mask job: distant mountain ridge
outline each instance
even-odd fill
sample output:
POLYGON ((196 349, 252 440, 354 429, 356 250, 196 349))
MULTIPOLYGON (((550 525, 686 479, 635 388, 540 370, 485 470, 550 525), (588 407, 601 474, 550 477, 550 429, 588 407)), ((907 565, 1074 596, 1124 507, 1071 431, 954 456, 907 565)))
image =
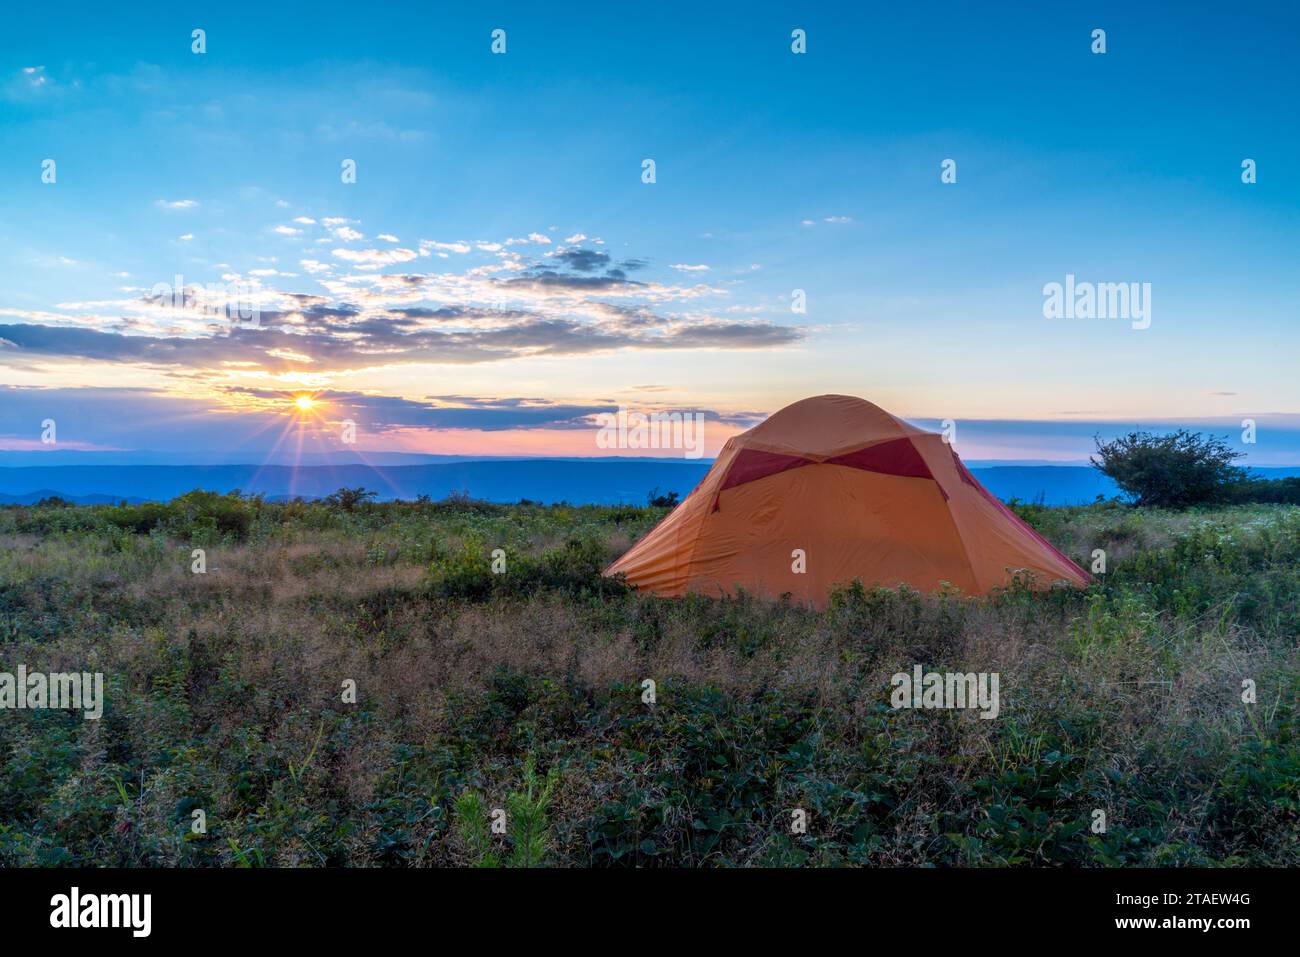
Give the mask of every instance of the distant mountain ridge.
POLYGON ((163 501, 197 488, 224 493, 238 489, 246 494, 261 494, 269 499, 322 497, 342 487, 363 486, 377 492, 381 499, 410 499, 422 494, 438 499, 460 492, 491 501, 512 502, 525 498, 537 501, 605 504, 644 503, 650 489, 687 494, 712 464, 706 461, 588 460, 533 459, 529 460, 481 460, 428 465, 383 466, 337 465, 300 467, 243 465, 173 465, 33 466, 0 468, 0 499, 26 505, 53 494, 75 501, 87 496, 163 501))
POLYGON ((38 491, 19 495, 13 495, 0 493, 0 506, 7 505, 32 505, 46 499, 57 497, 75 505, 112 505, 119 504, 123 501, 134 504, 145 500, 131 496, 126 497, 98 494, 80 496, 64 495, 50 489, 43 489, 38 491))
MULTIPOLYGON (((514 502, 525 499, 547 503, 566 501, 575 504, 644 504, 650 490, 687 496, 712 465, 710 460, 652 459, 483 459, 415 465, 375 466, 352 464, 293 467, 276 465, 61 465, 0 467, 0 504, 29 504, 54 495, 82 504, 169 499, 197 488, 224 493, 236 490, 272 499, 323 497, 341 487, 363 486, 377 492, 380 499, 410 499, 423 494, 439 500, 457 492, 495 502, 514 502)), ((971 470, 995 496, 1055 505, 1079 504, 1119 494, 1111 481, 1090 467, 1038 465, 971 466, 971 470)), ((1277 478, 1300 474, 1298 467, 1254 468, 1260 477, 1277 478)))

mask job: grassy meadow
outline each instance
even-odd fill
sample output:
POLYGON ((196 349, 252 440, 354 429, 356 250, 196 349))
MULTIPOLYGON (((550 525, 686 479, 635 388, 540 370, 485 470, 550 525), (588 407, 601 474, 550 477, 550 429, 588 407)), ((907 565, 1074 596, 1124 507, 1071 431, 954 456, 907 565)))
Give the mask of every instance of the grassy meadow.
POLYGON ((664 600, 636 594, 598 572, 665 513, 660 508, 491 505, 469 501, 284 503, 194 493, 165 504, 77 507, 56 503, 0 509, 0 671, 103 671, 106 701, 101 721, 62 711, 0 711, 0 866, 547 866, 1300 865, 1300 506, 1252 505, 1172 512, 1105 504, 1073 508, 1016 507, 1024 517, 1085 568, 1094 548, 1106 549, 1108 571, 1087 591, 1011 589, 984 599, 845 586, 824 614, 752 598, 664 600), (1002 713, 992 721, 971 712, 891 710, 889 676, 917 665, 944 671, 999 672, 1002 713), (508 834, 491 834, 491 809, 507 810, 508 834), (790 833, 794 808, 807 811, 807 834, 790 833), (492 575, 493 549, 505 550, 507 573, 492 575), (642 680, 656 682, 656 704, 642 703, 642 680), (192 572, 193 549, 205 550, 206 573, 192 572), (1094 810, 1105 811, 1105 832, 1093 833, 1094 810), (1258 699, 1242 703, 1247 678, 1258 699))

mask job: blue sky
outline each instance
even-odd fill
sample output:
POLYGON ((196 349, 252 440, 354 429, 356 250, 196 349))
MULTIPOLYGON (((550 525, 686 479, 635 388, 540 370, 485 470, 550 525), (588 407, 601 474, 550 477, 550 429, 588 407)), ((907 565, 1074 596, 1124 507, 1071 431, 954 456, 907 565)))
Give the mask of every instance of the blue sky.
POLYGON ((1247 416, 1259 424, 1255 464, 1300 464, 1300 392, 1296 384, 1300 187, 1290 170, 1300 158, 1300 17, 1290 5, 1102 4, 914 4, 902 9, 812 12, 795 5, 656 4, 646 8, 298 4, 284 10, 230 3, 189 8, 134 4, 127 12, 7 10, 0 48, 0 448, 39 449, 40 421, 56 417, 62 447, 200 450, 218 444, 265 451, 291 429, 295 441, 331 449, 344 419, 359 423, 359 448, 443 452, 595 454, 591 415, 614 406, 707 411, 712 445, 794 399, 829 391, 860 395, 908 418, 972 423, 966 458, 1083 459, 1094 431, 1188 422, 1234 436, 1247 416), (1151 284, 1151 323, 1043 317, 1043 286, 1066 279, 1151 284), (248 330, 157 307, 150 290, 180 274, 188 282, 254 288, 262 322, 248 330), (807 54, 790 52, 792 29, 807 30, 807 54), (1106 30, 1106 54, 1090 52, 1092 29, 1106 30), (207 53, 191 53, 192 29, 206 30, 207 53), (340 182, 342 160, 356 160, 357 183, 340 182), (40 181, 44 159, 57 160, 57 183, 40 181), (506 54, 490 52, 494 28, 506 30, 506 54), (1244 158, 1256 160, 1258 182, 1241 182, 1244 158), (940 182, 943 160, 956 160, 957 182, 940 182), (304 391, 317 400, 308 416, 293 406, 304 391), (656 183, 641 182, 645 158, 656 161, 656 183), (806 292, 807 312, 791 312, 794 289, 806 292))

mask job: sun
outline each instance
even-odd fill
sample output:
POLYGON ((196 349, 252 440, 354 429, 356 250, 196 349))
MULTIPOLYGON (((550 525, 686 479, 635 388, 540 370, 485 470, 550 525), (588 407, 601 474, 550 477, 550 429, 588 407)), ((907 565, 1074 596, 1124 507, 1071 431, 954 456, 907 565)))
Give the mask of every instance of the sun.
POLYGON ((309 395, 300 395, 294 398, 294 406, 301 412, 311 412, 315 407, 316 403, 314 398, 309 395))

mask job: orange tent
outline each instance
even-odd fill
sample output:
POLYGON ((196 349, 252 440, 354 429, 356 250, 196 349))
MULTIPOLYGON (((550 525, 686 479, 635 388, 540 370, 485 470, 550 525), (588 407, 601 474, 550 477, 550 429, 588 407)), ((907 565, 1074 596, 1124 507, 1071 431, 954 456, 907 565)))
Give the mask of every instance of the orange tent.
POLYGON ((1014 514, 977 481, 941 436, 918 429, 860 398, 828 394, 795 402, 754 428, 729 440, 700 484, 675 510, 606 570, 607 576, 620 573, 641 589, 669 597, 695 592, 716 596, 734 593, 737 588, 769 598, 788 593, 795 599, 824 609, 831 589, 858 579, 868 586, 907 585, 928 593, 947 583, 971 595, 1008 584, 1017 571, 1028 572, 1037 588, 1059 581, 1085 586, 1091 577, 1014 514))

